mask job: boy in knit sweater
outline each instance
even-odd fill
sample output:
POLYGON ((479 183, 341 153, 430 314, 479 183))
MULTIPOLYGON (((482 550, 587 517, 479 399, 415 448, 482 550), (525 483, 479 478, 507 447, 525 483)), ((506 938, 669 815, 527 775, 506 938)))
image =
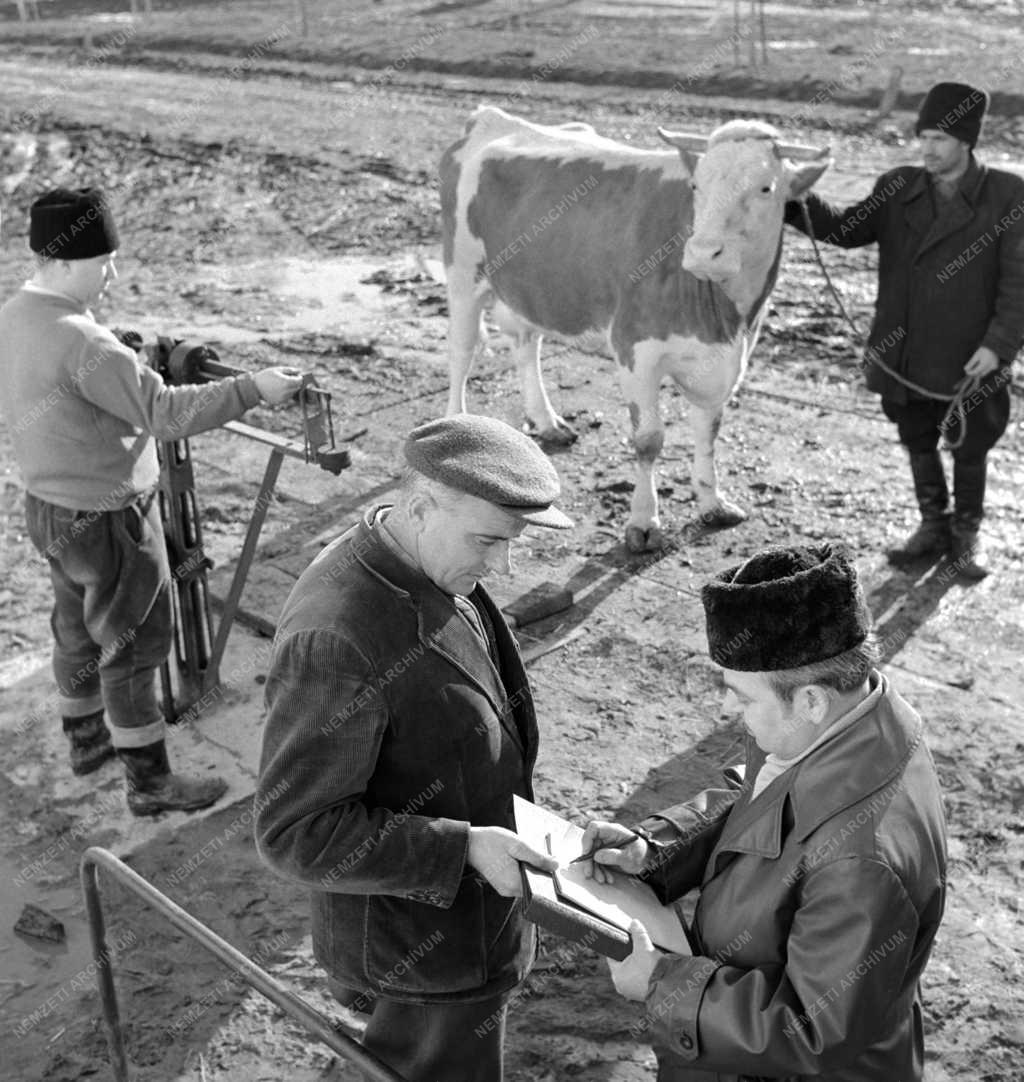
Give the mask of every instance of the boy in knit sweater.
POLYGON ((53 665, 74 774, 89 774, 116 753, 126 770, 128 807, 138 816, 174 809, 189 811, 210 805, 227 790, 219 777, 198 779, 170 772, 157 693, 157 673, 171 646, 170 574, 155 494, 159 470, 154 439, 181 439, 238 418, 259 401, 281 404, 299 389, 302 376, 293 369, 272 368, 199 386, 169 387, 89 311, 116 277, 117 229, 99 189, 59 189, 42 196, 31 207, 30 246, 37 260, 34 275, 0 310, 0 402, 26 488, 27 527, 32 542, 48 562, 55 599, 51 621, 54 637, 53 665))

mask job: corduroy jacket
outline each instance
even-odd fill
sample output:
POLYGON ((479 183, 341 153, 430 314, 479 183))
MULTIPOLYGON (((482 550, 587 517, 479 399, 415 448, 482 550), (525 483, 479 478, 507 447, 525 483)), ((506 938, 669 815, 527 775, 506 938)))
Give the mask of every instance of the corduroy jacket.
POLYGON ((946 856, 945 825, 938 782, 917 714, 877 673, 871 677, 882 696, 865 714, 774 780, 751 802, 752 783, 765 756, 752 743, 741 793, 714 790, 646 822, 664 836, 668 822, 678 841, 663 851, 648 879, 665 902, 678 899, 692 887, 701 887, 692 930, 693 958, 669 956, 659 962, 651 979, 645 1014, 666 1082, 742 1082, 764 1079, 804 1082, 919 1082, 924 1068, 919 983, 944 909, 946 856))
POLYGON ((513 987, 527 975, 535 952, 535 931, 523 918, 518 900, 500 896, 466 864, 469 825, 514 828, 513 794, 532 799, 531 778, 538 742, 534 708, 519 650, 498 609, 479 585, 469 599, 491 620, 499 653, 501 675, 492 663, 482 640, 446 594, 387 547, 372 515, 329 545, 300 577, 281 614, 266 689, 267 716, 256 802, 256 842, 261 857, 276 873, 312 888, 314 954, 327 973, 346 988, 410 1002, 467 1001, 488 998, 513 987))
MULTIPOLYGON (((811 192, 805 200, 816 239, 847 248, 878 243, 878 295, 868 342, 885 364, 913 382, 933 392, 951 394, 964 373, 964 366, 979 346, 991 347, 1003 365, 1010 364, 1024 343, 1024 178, 980 164, 973 157, 949 208, 937 219, 936 202, 928 172, 920 167, 902 166, 879 176, 869 197, 841 210, 811 192)), ((913 394, 867 358, 866 385, 894 403, 905 403, 913 394)), ((790 201, 786 208, 786 222, 806 232, 799 203, 790 201)))

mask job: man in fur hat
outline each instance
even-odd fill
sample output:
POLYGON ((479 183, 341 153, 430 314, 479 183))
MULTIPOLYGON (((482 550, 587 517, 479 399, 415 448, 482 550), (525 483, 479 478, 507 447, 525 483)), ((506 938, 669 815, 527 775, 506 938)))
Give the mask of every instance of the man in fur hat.
POLYGON ((590 823, 582 845, 603 845, 589 871, 602 880, 611 868, 642 875, 667 904, 700 887, 691 933, 692 958, 657 952, 638 923, 632 927, 634 951, 623 963, 610 963, 616 988, 627 998, 647 1001, 639 1033, 649 1031, 659 1058, 659 1082, 738 1082, 746 1078, 826 1078, 831 1082, 921 1082, 923 1067, 921 1003, 918 984, 944 911, 946 857, 945 828, 939 786, 918 715, 878 671, 868 612, 853 563, 836 546, 768 549, 720 575, 703 589, 710 655, 723 671, 727 705, 740 713, 748 736, 744 784, 740 790, 707 790, 694 800, 651 816, 636 832, 610 823, 590 823))
POLYGON ((28 536, 48 563, 55 596, 53 666, 73 773, 90 774, 117 754, 126 772, 128 808, 141 817, 169 810, 189 811, 210 805, 226 791, 226 783, 218 777, 194 778, 171 772, 164 739, 164 723, 157 696, 157 674, 171 647, 170 573, 155 495, 159 469, 153 437, 178 440, 237 418, 260 401, 282 403, 302 386, 299 373, 279 367, 199 386, 170 388, 90 312, 116 278, 117 228, 102 192, 97 189, 56 189, 37 199, 30 211, 30 247, 35 256, 35 274, 0 310, 0 400, 26 490, 28 536))
MULTIPOLYGON (((945 82, 933 86, 924 99, 915 126, 924 160, 922 166, 901 166, 880 176, 868 198, 840 210, 811 192, 805 200, 815 237, 841 247, 879 244, 878 293, 865 364, 868 387, 881 395, 884 414, 896 424, 900 442, 907 448, 921 522, 910 538, 888 554, 894 563, 948 552, 957 571, 967 579, 978 580, 988 573, 979 532, 984 513, 987 454, 1006 430, 1010 409, 1010 365, 1024 341, 1024 178, 980 163, 974 155, 988 101, 986 92, 963 83, 945 82), (965 399, 965 418, 942 425, 949 402, 922 392, 951 397, 965 376, 981 382, 965 399), (943 434, 954 446, 952 515, 944 467, 937 448, 943 434), (884 370, 882 364, 916 386, 908 385, 884 370)), ((787 204, 786 222, 806 232, 800 203, 787 204)))

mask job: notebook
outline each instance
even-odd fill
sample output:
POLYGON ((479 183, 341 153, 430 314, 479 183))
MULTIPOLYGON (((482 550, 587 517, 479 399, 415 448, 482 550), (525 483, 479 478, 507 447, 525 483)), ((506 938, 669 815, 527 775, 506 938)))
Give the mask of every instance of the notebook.
POLYGON ((631 946, 627 930, 632 919, 639 919, 656 946, 672 953, 687 955, 691 953, 681 919, 672 907, 662 905, 648 885, 624 873, 616 873, 615 883, 602 884, 585 877, 583 864, 569 864, 583 852, 583 829, 557 815, 517 796, 514 805, 517 833, 541 852, 549 852, 559 860, 560 866, 552 875, 524 865, 524 893, 528 889, 527 916, 543 927, 572 939, 587 942, 600 952, 619 959, 631 952, 631 946))

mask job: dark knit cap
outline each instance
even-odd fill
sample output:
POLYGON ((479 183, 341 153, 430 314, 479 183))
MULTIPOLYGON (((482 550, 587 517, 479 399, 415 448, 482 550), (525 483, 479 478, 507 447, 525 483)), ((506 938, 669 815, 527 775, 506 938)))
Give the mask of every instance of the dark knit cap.
POLYGON ((492 503, 534 525, 562 528, 572 527, 572 520, 551 505, 561 492, 558 475, 548 458, 533 440, 500 420, 464 413, 427 423, 413 430, 404 444, 404 455, 409 466, 430 479, 492 503))
POLYGON ((81 260, 109 254, 118 248, 119 240, 117 230, 109 208, 100 189, 67 189, 61 188, 46 193, 32 204, 30 211, 30 247, 33 252, 55 260, 81 260))
POLYGON ((829 543, 819 546, 766 549, 716 577, 702 589, 710 656, 719 666, 736 671, 763 672, 793 669, 835 657, 865 641, 872 623, 854 565, 843 550, 829 543))
POLYGON ((972 150, 978 141, 989 100, 988 94, 982 90, 963 83, 943 82, 932 87, 923 100, 915 127, 915 134, 920 135, 923 130, 935 129, 968 144, 972 150))

